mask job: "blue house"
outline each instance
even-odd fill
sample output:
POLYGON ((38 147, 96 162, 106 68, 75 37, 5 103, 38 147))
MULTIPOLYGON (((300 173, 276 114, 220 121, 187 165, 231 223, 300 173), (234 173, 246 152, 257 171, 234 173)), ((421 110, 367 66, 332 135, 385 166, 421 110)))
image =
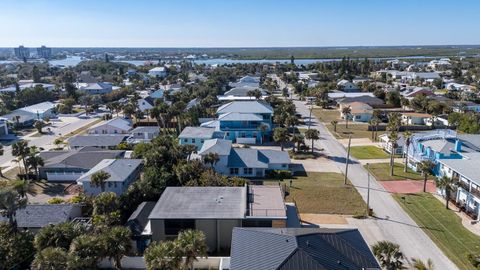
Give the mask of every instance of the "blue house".
POLYGON ((179 136, 179 145, 195 145, 197 150, 201 149, 205 141, 210 139, 217 138, 223 138, 223 133, 215 130, 215 128, 203 127, 196 127, 186 126, 182 131, 179 136))
POLYGON ((405 152, 408 156, 408 166, 416 171, 417 162, 418 163, 424 160, 429 160, 433 162, 437 165, 434 171, 434 175, 440 175, 438 162, 441 160, 452 159, 462 159, 466 153, 471 153, 480 152, 480 135, 468 134, 458 134, 454 131, 450 130, 437 130, 432 132, 418 133, 414 134, 410 140, 411 142, 409 147, 405 149, 405 152))
POLYGON ((245 143, 250 144, 261 143, 270 137, 272 130, 272 123, 273 109, 267 102, 254 100, 256 101, 236 101, 225 104, 218 108, 216 113, 218 117, 217 120, 205 123, 203 126, 215 127, 216 131, 220 131, 224 133, 224 139, 228 139, 238 143, 245 143))

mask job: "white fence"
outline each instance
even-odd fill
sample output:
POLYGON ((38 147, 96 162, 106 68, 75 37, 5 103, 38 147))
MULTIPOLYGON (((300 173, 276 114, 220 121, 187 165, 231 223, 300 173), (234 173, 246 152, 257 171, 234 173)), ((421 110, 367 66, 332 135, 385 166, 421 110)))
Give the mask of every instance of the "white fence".
MULTIPOLYGON (((194 269, 201 269, 222 270, 228 270, 230 263, 230 257, 209 257, 207 258, 198 258, 198 261, 194 262, 194 269)), ((146 269, 145 261, 143 257, 129 257, 125 256, 121 261, 123 269, 146 269)), ((99 268, 113 268, 113 260, 104 259, 98 264, 99 268)))

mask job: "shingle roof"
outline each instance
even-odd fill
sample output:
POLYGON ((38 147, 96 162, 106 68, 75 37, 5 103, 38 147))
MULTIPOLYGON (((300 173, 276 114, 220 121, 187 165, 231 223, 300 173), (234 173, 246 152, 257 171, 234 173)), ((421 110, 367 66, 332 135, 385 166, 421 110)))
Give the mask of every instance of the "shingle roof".
MULTIPOLYGON (((18 227, 25 228, 40 228, 46 226, 50 224, 57 224, 72 221, 68 219, 72 216, 73 217, 77 217, 81 214, 80 205, 74 204, 28 204, 24 209, 19 209, 16 213, 16 218, 18 227)), ((6 221, 5 217, 0 216, 0 221, 6 221)))
POLYGON ((261 115, 252 113, 244 113, 232 112, 228 112, 230 113, 221 114, 218 118, 219 120, 224 121, 262 121, 263 119, 263 117, 261 115))
POLYGON ((231 112, 244 113, 258 113, 262 114, 273 113, 273 108, 267 103, 263 101, 235 101, 225 104, 218 108, 217 113, 218 114, 222 114, 231 112))
POLYGON ((125 151, 121 150, 101 150, 97 148, 91 147, 93 148, 87 147, 79 150, 61 151, 46 151, 39 154, 44 160, 44 168, 79 168, 88 169, 92 168, 102 160, 105 159, 111 159, 120 158, 124 155, 125 151))
POLYGON ((123 141, 127 135, 96 135, 90 134, 92 135, 87 135, 75 136, 68 139, 68 143, 72 146, 81 146, 79 147, 85 146, 112 147, 117 145, 123 141))
POLYGON ((88 182, 93 174, 97 172, 102 171, 109 173, 110 177, 105 181, 114 182, 123 182, 142 164, 143 160, 141 159, 105 159, 101 161, 87 172, 82 175, 76 182, 88 182))
POLYGON ((159 127, 155 126, 139 126, 129 132, 132 133, 158 133, 160 132, 159 127))
POLYGON ((241 168, 245 167, 252 168, 268 168, 268 158, 261 154, 259 150, 255 149, 247 148, 234 148, 230 153, 228 160, 228 167, 237 167, 241 168))
POLYGON ((260 89, 255 87, 245 86, 241 86, 239 87, 235 87, 224 93, 225 96, 248 96, 248 92, 251 91, 258 89, 262 93, 262 97, 266 95, 266 91, 264 89, 260 89))
POLYGON ((230 270, 245 270, 250 269, 265 270, 276 269, 291 270, 302 269, 306 270, 347 269, 363 269, 368 268, 381 269, 359 232, 355 229, 298 228, 234 228, 232 236, 231 261, 230 270))
POLYGON ((209 139, 213 138, 213 133, 214 135, 215 130, 214 128, 198 127, 194 127, 188 126, 184 128, 179 136, 180 139, 187 138, 192 138, 209 139))
POLYGON ((354 97, 346 97, 342 99, 339 100, 338 103, 345 103, 360 102, 365 103, 369 105, 380 105, 384 104, 384 101, 376 97, 375 97, 364 95, 360 96, 354 97))
POLYGON ((480 181, 479 179, 480 173, 480 169, 478 161, 480 160, 480 153, 470 153, 468 154, 464 154, 465 158, 463 159, 440 159, 439 162, 445 165, 458 173, 463 176, 474 182, 478 185, 480 185, 480 181))
POLYGON ((206 140, 202 146, 202 147, 198 153, 200 155, 205 155, 209 153, 216 153, 219 155, 229 155, 232 148, 232 141, 230 140, 218 139, 209 139, 211 140, 206 140))
POLYGON ((131 127, 131 122, 128 120, 118 117, 117 117, 107 121, 98 123, 89 129, 93 129, 100 126, 104 126, 108 125, 111 126, 124 130, 129 130, 133 127, 131 127))
POLYGON ((148 217, 155 205, 157 203, 153 201, 149 201, 147 202, 142 202, 130 216, 127 222, 127 226, 133 231, 134 235, 140 235, 143 231, 145 227, 148 222, 148 217))
POLYGON ((241 219, 245 217, 247 199, 246 192, 246 187, 167 187, 160 198, 149 216, 149 219, 241 219))

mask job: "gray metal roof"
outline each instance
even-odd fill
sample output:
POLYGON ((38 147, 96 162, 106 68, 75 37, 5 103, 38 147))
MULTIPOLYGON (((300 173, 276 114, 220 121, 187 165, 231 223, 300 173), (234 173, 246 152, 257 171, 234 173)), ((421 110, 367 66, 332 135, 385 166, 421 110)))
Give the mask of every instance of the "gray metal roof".
POLYGON ((231 112, 229 113, 221 114, 218 118, 219 120, 224 121, 262 121, 263 119, 263 117, 261 115, 252 113, 245 113, 231 112))
POLYGON ((216 153, 219 155, 229 155, 232 148, 232 142, 231 140, 219 139, 209 139, 211 140, 206 140, 202 146, 202 147, 198 153, 200 155, 205 155, 209 153, 216 153))
POLYGON ((246 187, 167 187, 151 212, 149 219, 243 219, 245 216, 247 199, 246 192, 246 187))
POLYGON ((79 150, 61 151, 44 151, 39 154, 44 160, 44 168, 75 168, 90 169, 97 165, 101 160, 108 159, 115 159, 123 157, 125 151, 121 150, 102 150, 98 148, 92 147, 86 147, 79 150))
POLYGON ((256 101, 235 101, 225 104, 218 108, 217 113, 218 114, 222 114, 230 112, 245 113, 257 113, 264 114, 273 113, 273 109, 267 102, 254 100, 256 101))
POLYGON ((124 119, 120 117, 116 117, 107 121, 98 123, 89 129, 90 130, 94 129, 98 127, 105 126, 111 126, 127 131, 131 129, 132 129, 131 122, 128 120, 124 119))
POLYGON ((367 96, 363 95, 365 96, 350 97, 346 97, 336 102, 339 103, 345 103, 343 104, 355 102, 361 102, 370 105, 380 105, 384 104, 384 101, 376 97, 367 96))
POLYGON ((245 270, 249 269, 266 270, 282 269, 287 270, 301 269, 305 270, 330 269, 363 269, 368 268, 381 269, 359 232, 355 229, 300 228, 234 228, 232 237, 230 270, 245 270))
MULTIPOLYGON (((81 215, 80 205, 76 204, 28 204, 24 209, 19 209, 16 213, 16 218, 18 227, 25 228, 40 228, 46 226, 50 224, 57 224, 71 221, 70 217, 74 218, 81 215)), ((0 221, 5 221, 8 220, 4 217, 0 216, 0 221)))
POLYGON ((112 147, 117 145, 123 141, 126 138, 127 134, 117 135, 97 135, 89 134, 91 135, 87 135, 75 136, 68 139, 68 142, 70 146, 79 147, 89 146, 106 147, 112 147))
POLYGON ((110 177, 105 181, 114 182, 122 182, 126 180, 138 167, 140 167, 143 161, 142 159, 104 159, 91 169, 87 172, 82 175, 77 181, 80 182, 88 182, 93 174, 97 172, 102 171, 109 173, 110 177))
POLYGON ((213 138, 213 135, 215 131, 215 128, 197 127, 186 126, 182 131, 179 136, 180 139, 187 138, 192 138, 209 139, 213 138))

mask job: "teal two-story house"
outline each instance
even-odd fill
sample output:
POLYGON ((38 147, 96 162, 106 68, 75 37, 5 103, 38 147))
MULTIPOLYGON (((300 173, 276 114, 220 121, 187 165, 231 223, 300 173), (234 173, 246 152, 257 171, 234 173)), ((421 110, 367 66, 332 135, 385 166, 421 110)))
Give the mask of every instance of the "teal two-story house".
POLYGON ((232 140, 233 142, 251 144, 262 143, 271 137, 272 129, 272 125, 273 109, 267 102, 255 100, 256 101, 235 101, 225 104, 218 108, 217 112, 216 112, 218 119, 209 124, 215 126, 216 130, 224 133, 224 139, 232 140))

